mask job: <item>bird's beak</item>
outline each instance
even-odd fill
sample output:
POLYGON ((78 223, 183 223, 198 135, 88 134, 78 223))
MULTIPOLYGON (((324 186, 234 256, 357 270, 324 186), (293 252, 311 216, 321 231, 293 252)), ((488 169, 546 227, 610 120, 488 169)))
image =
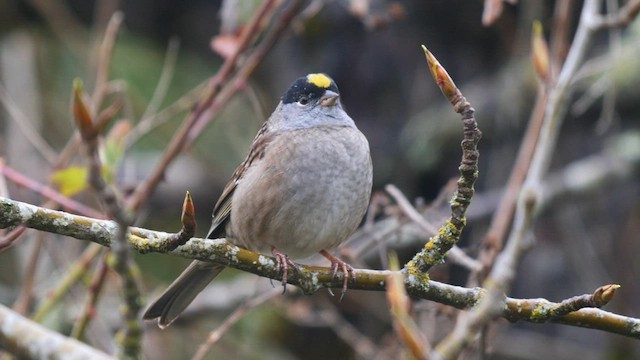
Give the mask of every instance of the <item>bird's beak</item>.
POLYGON ((339 94, 330 90, 326 90, 324 95, 320 98, 319 104, 326 107, 333 106, 338 102, 339 94))

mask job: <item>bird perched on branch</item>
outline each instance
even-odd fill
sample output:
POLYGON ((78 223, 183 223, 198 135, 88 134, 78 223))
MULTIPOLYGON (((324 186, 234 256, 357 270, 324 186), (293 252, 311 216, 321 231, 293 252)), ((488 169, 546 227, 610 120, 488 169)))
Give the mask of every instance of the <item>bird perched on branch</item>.
MULTIPOLYGON (((214 208, 212 225, 206 238, 225 237, 232 243, 260 253, 274 255, 283 277, 283 286, 287 281, 288 270, 297 266, 289 259, 302 259, 319 252, 331 261, 334 275, 339 271, 344 275, 343 294, 354 268, 326 252, 344 241, 355 231, 365 214, 370 198, 372 183, 372 166, 368 142, 341 105, 339 91, 334 81, 325 74, 317 73, 298 78, 284 94, 275 110, 256 135, 246 158, 235 171, 214 208)), ((162 329, 172 323, 206 286, 224 269, 224 265, 195 260, 147 310, 144 319, 157 319, 162 329)))

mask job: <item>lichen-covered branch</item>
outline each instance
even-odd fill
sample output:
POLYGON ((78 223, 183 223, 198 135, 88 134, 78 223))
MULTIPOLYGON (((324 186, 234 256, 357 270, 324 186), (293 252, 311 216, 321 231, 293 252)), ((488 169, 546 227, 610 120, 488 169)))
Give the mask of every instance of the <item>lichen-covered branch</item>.
POLYGON ((431 237, 422 250, 406 265, 404 270, 416 276, 424 276, 430 268, 444 261, 444 257, 451 248, 457 243, 466 224, 466 212, 474 192, 474 184, 478 176, 478 162, 479 154, 477 146, 482 134, 474 117, 474 110, 458 89, 453 81, 434 56, 423 46, 429 68, 436 83, 453 106, 455 111, 462 116, 463 126, 463 139, 461 145, 463 151, 461 163, 459 168, 460 174, 456 190, 451 201, 451 215, 435 236, 431 237))
POLYGON ((522 310, 522 308, 529 308, 530 312, 530 320, 543 322, 555 319, 584 308, 599 308, 607 304, 613 297, 616 291, 621 286, 614 284, 609 284, 598 288, 593 294, 586 294, 566 299, 558 303, 554 303, 543 300, 517 307, 516 308, 522 310))
POLYGON ((640 340, 640 319, 625 316, 598 309, 609 301, 618 287, 617 285, 606 285, 599 288, 592 294, 587 294, 567 299, 558 303, 551 302, 545 299, 522 299, 506 298, 504 307, 501 315, 511 321, 526 321, 536 323, 550 322, 593 329, 597 329, 630 337, 640 340))
POLYGON ((18 314, 5 306, 0 305, 0 348, 9 352, 19 358, 32 359, 89 359, 102 360, 113 359, 112 357, 77 340, 66 337, 54 331, 48 329, 18 314))
MULTIPOLYGON (((230 244, 224 239, 206 239, 194 238, 172 250, 165 245, 172 234, 129 226, 128 239, 131 247, 141 253, 159 252, 191 259, 215 262, 258 275, 280 281, 282 276, 275 266, 275 259, 230 244)), ((0 196, 0 228, 14 227, 22 224, 33 229, 55 233, 93 242, 109 247, 118 232, 118 225, 112 221, 94 219, 43 208, 6 198, 0 196)), ((513 299, 500 295, 497 302, 503 304, 498 315, 513 321, 544 322, 554 322, 568 325, 598 329, 640 339, 640 319, 632 318, 596 309, 583 309, 564 315, 553 317, 541 317, 539 312, 533 312, 542 303, 552 308, 559 305, 540 299, 513 299)), ((486 297, 487 290, 480 288, 466 288, 428 280, 422 276, 415 276, 403 272, 407 293, 413 297, 433 301, 460 309, 470 309, 486 297)), ((334 278, 330 268, 316 267, 299 264, 300 271, 289 274, 288 283, 300 287, 307 295, 323 288, 341 288, 343 284, 341 276, 334 278)), ((351 289, 375 291, 385 291, 387 281, 390 271, 355 269, 356 281, 349 285, 351 289)), ((577 302, 569 300, 573 305, 577 302)))
POLYGON ((596 0, 588 0, 584 2, 577 31, 566 60, 555 84, 551 84, 550 94, 540 132, 528 172, 519 196, 511 232, 504 251, 498 256, 495 264, 484 284, 488 292, 487 296, 470 312, 461 316, 454 330, 435 347, 433 354, 435 359, 456 359, 463 350, 486 324, 501 313, 502 305, 500 300, 510 288, 516 273, 516 268, 526 250, 532 245, 532 227, 539 204, 542 181, 548 170, 560 133, 560 127, 565 117, 568 107, 568 101, 572 90, 571 83, 584 58, 595 31, 593 23, 599 12, 600 2, 596 0))

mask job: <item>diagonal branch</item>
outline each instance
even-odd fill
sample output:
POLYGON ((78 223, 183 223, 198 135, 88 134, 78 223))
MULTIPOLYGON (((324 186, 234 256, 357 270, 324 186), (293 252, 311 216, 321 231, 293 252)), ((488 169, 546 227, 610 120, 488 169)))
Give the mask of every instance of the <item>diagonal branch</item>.
POLYGON ((202 97, 187 116, 168 145, 159 163, 145 182, 141 183, 127 200, 127 208, 135 210, 145 203, 156 187, 164 177, 165 171, 172 161, 180 154, 193 131, 193 127, 204 119, 211 116, 210 108, 214 105, 216 99, 220 96, 223 89, 229 82, 238 64, 239 59, 246 51, 255 39, 255 33, 261 22, 271 14, 271 10, 278 1, 270 0, 264 2, 261 8, 257 11, 244 33, 234 54, 227 58, 217 74, 210 79, 202 97))
POLYGON ((0 304, 0 348, 8 351, 19 358, 32 359, 89 359, 102 360, 113 359, 112 357, 79 341, 62 335, 30 320, 14 312, 0 304))

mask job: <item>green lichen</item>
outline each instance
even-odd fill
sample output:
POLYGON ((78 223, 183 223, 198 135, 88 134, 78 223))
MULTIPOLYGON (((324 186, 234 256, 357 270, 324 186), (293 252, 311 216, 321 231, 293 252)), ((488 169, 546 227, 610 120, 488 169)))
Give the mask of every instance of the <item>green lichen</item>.
POLYGON ((458 242, 464 222, 461 227, 457 226, 453 218, 450 218, 439 230, 439 232, 428 241, 421 252, 417 254, 406 266, 411 273, 426 272, 433 266, 443 262, 446 253, 458 242))
POLYGON ((434 242, 434 237, 430 238, 428 242, 425 244, 424 248, 426 251, 430 251, 434 249, 435 249, 436 246, 434 242))
POLYGON ((405 279, 405 283, 409 292, 414 293, 422 294, 427 292, 429 287, 430 278, 428 274, 420 271, 417 267, 409 265, 402 271, 406 273, 405 279))
POLYGON ((21 213, 19 207, 15 206, 10 202, 3 199, 0 205, 0 228, 8 228, 17 225, 21 223, 21 213))
POLYGON ((554 312, 553 307, 550 307, 551 303, 543 301, 539 304, 532 310, 530 318, 532 321, 541 322, 545 321, 554 316, 554 312))

